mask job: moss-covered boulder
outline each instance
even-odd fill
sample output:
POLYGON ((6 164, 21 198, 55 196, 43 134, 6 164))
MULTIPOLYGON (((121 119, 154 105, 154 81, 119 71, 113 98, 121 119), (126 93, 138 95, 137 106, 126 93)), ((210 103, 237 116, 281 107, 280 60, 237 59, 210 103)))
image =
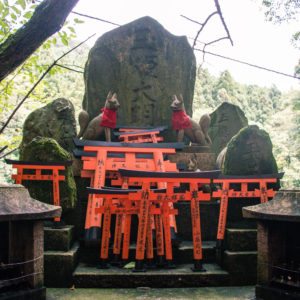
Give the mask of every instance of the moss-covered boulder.
POLYGON ((24 147, 33 140, 37 136, 43 137, 47 137, 55 139, 61 147, 70 152, 74 149, 73 139, 76 135, 76 123, 74 107, 72 103, 68 99, 60 98, 55 100, 43 107, 36 110, 29 114, 29 115, 25 121, 23 128, 23 137, 22 142, 20 148, 21 153, 24 147))
POLYGON ((248 121, 244 113, 238 106, 231 104, 227 102, 223 102, 210 116, 211 117, 211 121, 208 133, 212 141, 211 151, 215 153, 217 157, 220 152, 225 148, 232 137, 238 133, 240 129, 248 125, 248 121))
POLYGON ((185 101, 185 107, 188 114, 192 115, 192 105, 194 89, 196 68, 196 61, 192 50, 185 36, 175 36, 168 32, 155 20, 149 17, 144 17, 106 33, 97 40, 89 55, 85 68, 85 83, 86 89, 83 104, 83 108, 89 113, 90 117, 95 117, 103 106, 109 90, 117 91, 121 106, 118 112, 118 124, 136 126, 170 125, 171 115, 171 98, 173 94, 182 94, 185 101))
POLYGON ((244 128, 236 135, 232 138, 228 144, 223 167, 223 173, 227 175, 245 175, 268 174, 278 173, 277 164, 272 152, 272 143, 268 133, 255 125, 251 125, 244 128))
MULTIPOLYGON (((25 146, 20 156, 20 159, 25 161, 44 162, 64 162, 69 161, 72 159, 71 155, 58 144, 54 139, 41 137, 37 137, 25 146)), ((64 172, 65 177, 65 181, 60 181, 59 188, 60 186, 60 203, 64 212, 75 207, 77 199, 76 191, 76 187, 71 166, 68 166, 64 172)), ((30 194, 33 198, 46 203, 53 204, 53 192, 52 181, 24 181, 23 183, 28 189, 30 194)))

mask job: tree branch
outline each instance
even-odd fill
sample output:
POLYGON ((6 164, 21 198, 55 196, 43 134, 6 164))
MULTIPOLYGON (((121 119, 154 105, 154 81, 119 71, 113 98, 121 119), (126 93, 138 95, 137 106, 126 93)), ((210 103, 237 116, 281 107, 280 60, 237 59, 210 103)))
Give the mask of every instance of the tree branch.
POLYGON ((219 15, 224 28, 227 34, 228 38, 230 41, 232 46, 233 46, 233 42, 231 37, 230 34, 230 33, 226 24, 223 16, 221 10, 219 3, 219 1, 218 0, 214 0, 217 11, 219 15))
POLYGON ((33 15, 29 21, 24 25, 14 34, 9 36, 0 46, 0 81, 2 81, 6 76, 12 72, 21 64, 49 37, 61 29, 68 15, 79 0, 44 0, 35 10, 33 15))
POLYGON ((200 34, 204 28, 206 24, 207 24, 211 17, 212 17, 217 14, 219 13, 216 11, 212 13, 206 18, 206 19, 202 25, 200 29, 197 33, 195 37, 194 42, 192 48, 194 49, 195 46, 197 42, 197 40, 200 34))
MULTIPOLYGON (((18 149, 20 148, 18 147, 15 148, 5 153, 0 155, 0 159, 2 159, 9 155, 10 154, 14 152, 18 149)), ((6 148, 9 146, 5 146, 6 148)), ((4 151, 0 152, 1 153, 4 151)))

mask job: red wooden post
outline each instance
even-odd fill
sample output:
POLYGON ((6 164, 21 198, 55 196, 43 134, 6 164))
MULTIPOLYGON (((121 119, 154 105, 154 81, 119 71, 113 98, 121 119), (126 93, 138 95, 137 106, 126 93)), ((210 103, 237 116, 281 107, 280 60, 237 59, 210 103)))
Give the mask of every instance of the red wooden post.
POLYGON ((150 184, 148 181, 147 183, 143 183, 143 191, 141 197, 140 206, 139 221, 137 237, 136 252, 136 260, 135 271, 139 272, 140 271, 144 271, 143 266, 144 255, 145 251, 146 235, 148 223, 149 211, 149 207, 150 205, 149 200, 150 184))
MULTIPOLYGON (((130 237, 131 231, 130 233, 131 227, 131 214, 126 213, 124 219, 124 231, 123 240, 122 259, 124 260, 128 260, 129 254, 130 241, 130 237)), ((132 206, 132 201, 129 200, 125 201, 125 211, 128 211, 132 206)))
MULTIPOLYGON (((110 233, 111 217, 111 208, 112 202, 111 197, 107 197, 104 201, 104 205, 103 224, 102 235, 101 248, 101 252, 100 256, 102 259, 104 264, 108 258, 109 246, 110 233)), ((103 201, 103 199, 100 200, 103 201)))
POLYGON ((222 185, 221 197, 220 202, 220 210, 219 217, 217 235, 217 240, 224 239, 224 235, 225 231, 227 217, 228 205, 228 199, 229 183, 228 181, 224 181, 222 185))
POLYGON ((191 217, 192 223, 193 243, 194 247, 193 251, 195 264, 195 271, 203 271, 202 265, 201 264, 199 265, 202 259, 202 244, 201 229, 200 214, 198 190, 198 184, 196 183, 191 183, 190 187, 191 199, 191 217))

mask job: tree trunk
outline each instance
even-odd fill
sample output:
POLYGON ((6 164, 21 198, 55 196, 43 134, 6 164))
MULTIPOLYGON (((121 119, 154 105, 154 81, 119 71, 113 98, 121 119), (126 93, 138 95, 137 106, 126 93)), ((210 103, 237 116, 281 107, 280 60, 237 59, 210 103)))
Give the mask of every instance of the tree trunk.
POLYGON ((12 35, 9 36, 0 46, 0 81, 1 81, 21 64, 49 37, 61 29, 68 15, 79 0, 44 0, 36 9, 30 20, 12 35))

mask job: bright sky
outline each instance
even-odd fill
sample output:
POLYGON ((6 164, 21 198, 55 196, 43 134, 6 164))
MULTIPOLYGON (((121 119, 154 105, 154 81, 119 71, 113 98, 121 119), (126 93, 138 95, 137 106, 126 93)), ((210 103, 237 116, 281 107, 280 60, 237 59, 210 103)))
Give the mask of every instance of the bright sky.
MULTIPOLYGON (((206 48, 205 50, 276 70, 293 75, 294 68, 300 57, 300 52, 292 46, 290 41, 293 33, 300 29, 300 21, 287 24, 275 25, 265 21, 263 12, 259 6, 259 0, 219 0, 225 21, 229 30, 235 46, 230 45, 229 40, 225 40, 206 48)), ((154 0, 150 1, 132 0, 108 0, 104 1, 94 0, 80 0, 74 10, 75 11, 111 21, 118 24, 126 24, 136 19, 147 15, 152 17, 162 24, 168 31, 175 35, 186 35, 192 43, 200 26, 181 17, 181 14, 202 23, 215 9, 213 0, 154 0)), ((287 90, 292 87, 299 89, 300 81, 242 65, 219 58, 213 57, 207 54, 205 58, 204 67, 208 68, 211 73, 217 75, 227 68, 236 80, 243 83, 256 84, 263 86, 270 86, 273 82, 281 89, 287 90)), ((116 26, 84 18, 85 23, 78 27, 77 31, 80 39, 83 39, 96 32, 98 36, 117 27, 116 26)), ((226 35, 218 16, 214 16, 206 26, 198 41, 207 42, 217 39, 226 35)), ((198 63, 202 63, 202 52, 195 52, 198 63)), ((200 42, 196 47, 201 48, 200 42)))

